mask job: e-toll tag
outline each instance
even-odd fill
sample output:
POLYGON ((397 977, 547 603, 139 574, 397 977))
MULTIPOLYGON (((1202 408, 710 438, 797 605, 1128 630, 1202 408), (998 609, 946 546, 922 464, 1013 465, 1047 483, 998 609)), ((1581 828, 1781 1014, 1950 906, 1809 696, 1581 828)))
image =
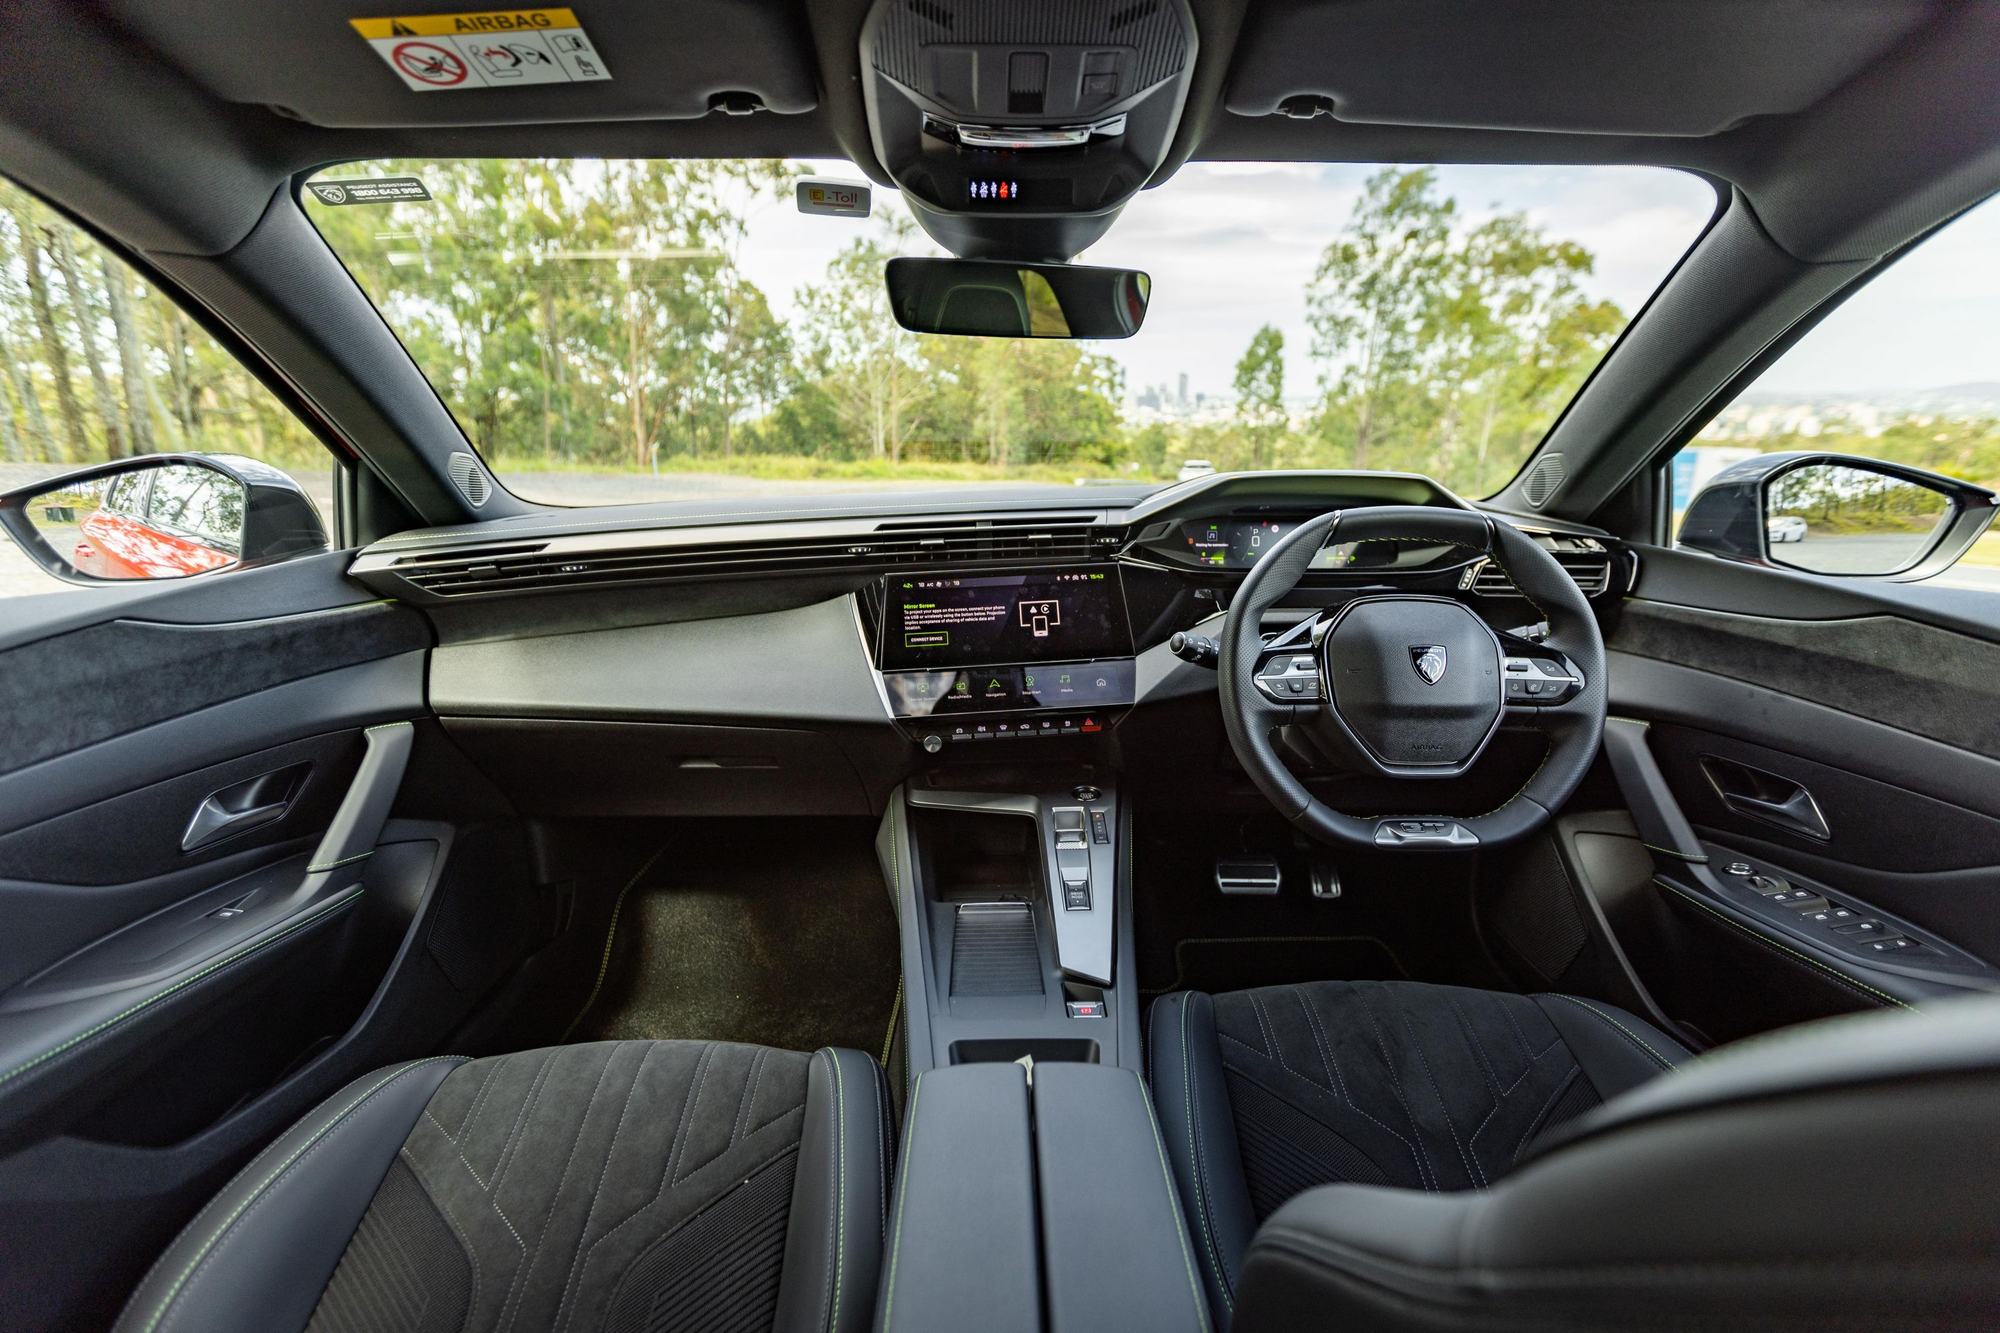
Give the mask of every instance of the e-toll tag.
POLYGON ((866 218, 870 215, 872 192, 868 184, 830 179, 802 178, 797 184, 797 200, 799 211, 806 214, 858 218, 866 218))
POLYGON ((610 80, 603 58, 588 37, 571 9, 559 8, 356 19, 349 22, 410 89, 421 92, 472 89, 500 89, 540 84, 610 80))

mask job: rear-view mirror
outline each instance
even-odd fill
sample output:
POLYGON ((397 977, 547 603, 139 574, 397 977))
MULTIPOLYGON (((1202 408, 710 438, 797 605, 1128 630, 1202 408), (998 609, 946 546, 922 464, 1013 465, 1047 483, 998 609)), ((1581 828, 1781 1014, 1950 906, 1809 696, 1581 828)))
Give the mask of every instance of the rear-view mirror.
POLYGON ((324 551, 329 546, 317 509, 290 475, 257 460, 221 455, 159 455, 127 459, 79 470, 0 495, 0 524, 31 559, 48 573, 75 584, 176 579, 324 551))
POLYGON ((1023 338, 1121 339, 1133 336, 1142 327, 1150 295, 1150 277, 1137 271, 1059 264, 928 258, 899 258, 888 261, 886 276, 891 308, 900 325, 915 332, 964 336, 1023 338))

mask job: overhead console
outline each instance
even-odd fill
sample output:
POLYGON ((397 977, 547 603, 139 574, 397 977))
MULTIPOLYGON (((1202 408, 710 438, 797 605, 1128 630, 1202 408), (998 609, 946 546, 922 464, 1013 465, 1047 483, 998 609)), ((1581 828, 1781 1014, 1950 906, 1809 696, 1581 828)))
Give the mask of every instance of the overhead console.
POLYGON ((1196 52, 1196 31, 1186 0, 1081 0, 1073 4, 1012 4, 999 0, 878 0, 861 32, 861 55, 865 102, 876 154, 927 231, 953 252, 966 257, 1067 260, 1095 240, 1165 158, 1185 102, 1196 52))

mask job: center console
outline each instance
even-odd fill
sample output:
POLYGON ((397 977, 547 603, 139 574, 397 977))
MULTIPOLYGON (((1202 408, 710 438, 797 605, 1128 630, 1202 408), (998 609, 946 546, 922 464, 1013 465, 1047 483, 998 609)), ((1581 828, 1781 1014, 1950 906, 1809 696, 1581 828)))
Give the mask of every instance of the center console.
POLYGON ((1088 565, 892 575, 876 586, 873 651, 885 702, 900 728, 934 758, 892 794, 877 846, 900 920, 904 982, 905 1138, 890 1244, 903 1258, 885 1272, 879 1327, 890 1330, 959 1326, 996 1330, 1205 1329, 1206 1305, 1143 1080, 1132 922, 1131 812, 1118 796, 1107 733, 1135 700, 1134 647, 1118 568, 1088 565))

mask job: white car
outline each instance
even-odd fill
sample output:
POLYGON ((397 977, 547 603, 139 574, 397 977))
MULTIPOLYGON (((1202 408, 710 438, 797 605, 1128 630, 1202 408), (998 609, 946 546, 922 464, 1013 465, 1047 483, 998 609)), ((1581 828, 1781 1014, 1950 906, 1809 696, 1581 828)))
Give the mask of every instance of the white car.
POLYGON ((1807 523, 1804 518, 1793 515, 1769 517, 1766 522, 1768 540, 1774 544, 1802 542, 1807 534, 1807 523))
POLYGON ((1216 469, 1210 460, 1189 458, 1183 462, 1177 475, 1177 481, 1182 482, 1205 476, 1215 475, 1216 469))

